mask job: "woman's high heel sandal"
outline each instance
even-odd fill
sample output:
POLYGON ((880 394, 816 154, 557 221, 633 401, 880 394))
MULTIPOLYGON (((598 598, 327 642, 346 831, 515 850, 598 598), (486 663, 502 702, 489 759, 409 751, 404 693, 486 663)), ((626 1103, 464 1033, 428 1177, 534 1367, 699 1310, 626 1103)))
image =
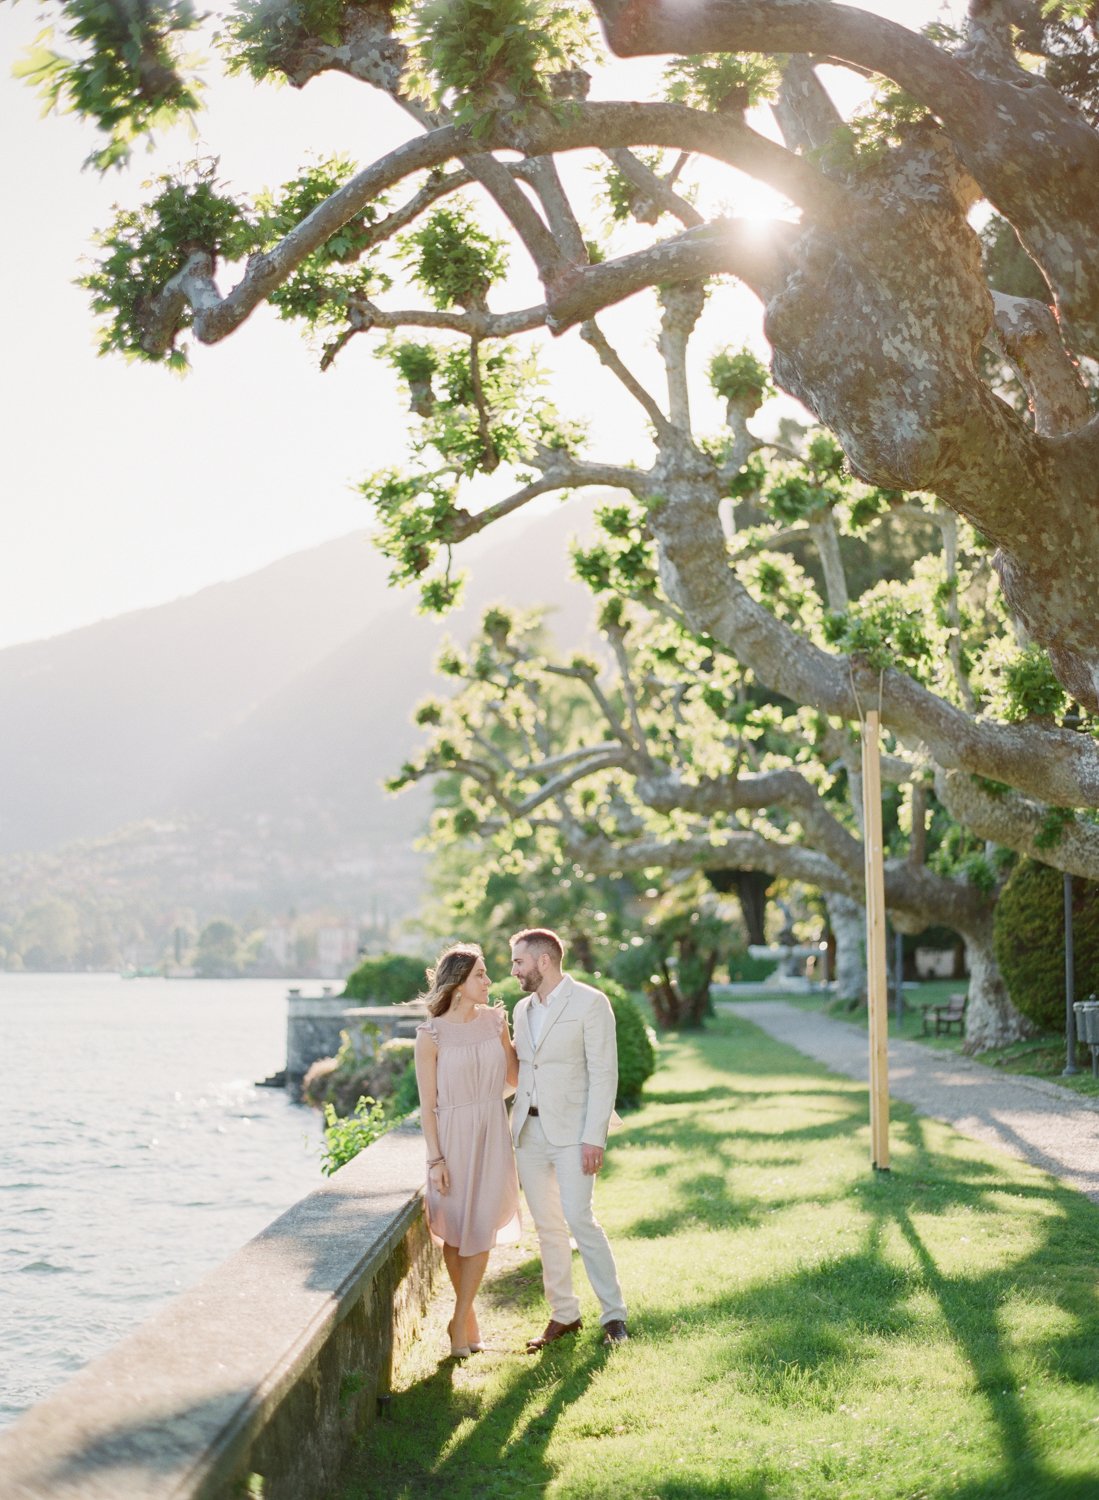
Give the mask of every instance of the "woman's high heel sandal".
POLYGON ((464 1358, 469 1356, 472 1351, 470 1345, 466 1344, 455 1344, 452 1331, 453 1325, 452 1321, 447 1326, 447 1332, 450 1339, 450 1352, 452 1357, 457 1358, 464 1358))

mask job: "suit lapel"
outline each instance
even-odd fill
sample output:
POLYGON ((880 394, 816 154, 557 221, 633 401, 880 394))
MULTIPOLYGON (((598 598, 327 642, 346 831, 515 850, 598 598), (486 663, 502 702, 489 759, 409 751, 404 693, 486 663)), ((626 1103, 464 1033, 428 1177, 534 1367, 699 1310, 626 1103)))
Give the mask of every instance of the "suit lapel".
POLYGON ((524 996, 517 1007, 516 1012, 516 1031, 520 1024, 526 1028, 527 1038, 533 1053, 534 1047, 533 1036, 530 1025, 530 1018, 531 996, 524 996))
MULTIPOLYGON (((566 975, 561 994, 557 997, 544 1020, 540 1036, 534 1050, 540 1050, 553 1027, 568 1007, 573 993, 573 981, 566 975)), ((531 999, 531 1006, 535 1002, 531 999)))

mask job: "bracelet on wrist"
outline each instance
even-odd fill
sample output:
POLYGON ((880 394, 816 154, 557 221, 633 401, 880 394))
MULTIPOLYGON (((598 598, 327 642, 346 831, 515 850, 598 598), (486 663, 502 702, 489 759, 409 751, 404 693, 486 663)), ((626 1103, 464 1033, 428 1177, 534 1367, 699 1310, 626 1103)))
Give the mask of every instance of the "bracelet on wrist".
POLYGON ((436 1158, 428 1160, 427 1165, 430 1168, 436 1165, 445 1163, 445 1157, 440 1156, 436 1158))

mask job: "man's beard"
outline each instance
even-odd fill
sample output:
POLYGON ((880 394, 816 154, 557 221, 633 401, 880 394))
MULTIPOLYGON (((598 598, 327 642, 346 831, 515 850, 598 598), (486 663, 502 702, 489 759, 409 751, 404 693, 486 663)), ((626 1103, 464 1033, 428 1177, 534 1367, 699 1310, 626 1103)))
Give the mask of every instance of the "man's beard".
POLYGON ((531 994, 536 992, 540 983, 540 976, 535 975, 531 976, 517 976, 522 990, 527 994, 531 994))

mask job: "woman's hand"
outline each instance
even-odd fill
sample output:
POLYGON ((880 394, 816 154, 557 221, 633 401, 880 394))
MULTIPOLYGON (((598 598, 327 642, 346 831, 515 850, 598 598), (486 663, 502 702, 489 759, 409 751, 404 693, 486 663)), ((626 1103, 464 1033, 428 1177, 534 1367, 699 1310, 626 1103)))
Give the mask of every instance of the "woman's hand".
POLYGON ((431 1165, 428 1170, 428 1180, 431 1187, 442 1196, 448 1195, 450 1187, 450 1181, 446 1161, 431 1165))

